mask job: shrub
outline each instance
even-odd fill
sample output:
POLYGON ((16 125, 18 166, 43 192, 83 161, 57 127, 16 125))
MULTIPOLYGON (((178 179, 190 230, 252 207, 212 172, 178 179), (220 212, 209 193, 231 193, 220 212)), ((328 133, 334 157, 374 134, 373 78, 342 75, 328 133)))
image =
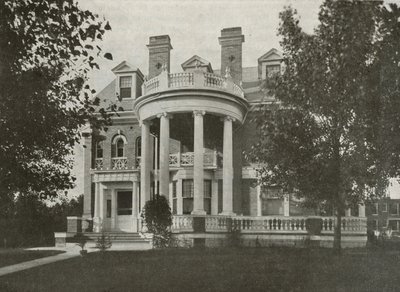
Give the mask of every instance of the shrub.
POLYGON ((149 232, 153 234, 153 243, 155 247, 160 248, 167 247, 171 241, 171 236, 170 227, 172 224, 172 214, 167 200, 164 196, 156 195, 155 194, 154 198, 146 202, 141 216, 142 216, 149 232))
POLYGON ((112 244, 110 236, 106 235, 103 231, 100 237, 96 239, 96 241, 95 248, 96 248, 100 250, 100 252, 104 252, 112 246, 112 244))

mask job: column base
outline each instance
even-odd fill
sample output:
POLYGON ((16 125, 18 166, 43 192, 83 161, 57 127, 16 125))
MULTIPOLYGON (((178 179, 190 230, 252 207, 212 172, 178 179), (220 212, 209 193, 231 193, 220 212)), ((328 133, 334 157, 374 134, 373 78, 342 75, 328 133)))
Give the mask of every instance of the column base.
POLYGON ((218 215, 227 216, 235 216, 236 214, 232 211, 224 211, 222 212, 218 215))
POLYGON ((206 211, 202 210, 193 210, 191 213, 191 215, 207 215, 206 211))

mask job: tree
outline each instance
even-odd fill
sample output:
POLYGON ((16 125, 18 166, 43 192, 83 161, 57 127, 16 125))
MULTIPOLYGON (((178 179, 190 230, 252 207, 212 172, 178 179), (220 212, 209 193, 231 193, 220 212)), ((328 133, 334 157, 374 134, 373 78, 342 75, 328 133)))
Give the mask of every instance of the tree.
POLYGON ((153 234, 153 243, 155 247, 161 248, 166 247, 169 243, 171 236, 170 227, 172 224, 172 215, 171 210, 169 206, 168 200, 164 196, 156 195, 151 200, 147 201, 143 209, 142 216, 149 232, 153 234))
MULTIPOLYGON (((79 129, 88 121, 94 128, 110 121, 104 109, 100 109, 101 116, 97 115, 95 108, 100 102, 93 97, 94 92, 87 83, 87 73, 92 69, 99 67, 95 60, 103 53, 97 44, 102 38, 105 31, 111 29, 109 23, 101 20, 90 11, 80 9, 75 0, 30 0, 18 1, 6 0, 0 2, 0 162, 0 197, 12 196, 16 193, 35 193, 41 195, 55 195, 59 189, 65 189, 73 185, 70 172, 73 145, 79 141, 79 129)), ((107 53, 103 56, 112 60, 111 54, 107 53)))
POLYGON ((398 63, 393 66, 393 55, 398 61, 399 11, 395 5, 386 6, 376 1, 325 1, 321 6, 319 14, 319 24, 312 34, 307 34, 301 29, 296 11, 290 7, 281 12, 279 34, 282 38, 281 44, 284 54, 284 73, 267 81, 267 92, 276 96, 277 103, 261 108, 254 120, 261 137, 248 154, 251 160, 261 164, 260 175, 262 183, 268 185, 279 185, 286 192, 292 193, 305 200, 305 205, 311 207, 331 207, 335 210, 336 220, 334 247, 339 251, 341 246, 341 220, 345 209, 369 199, 382 195, 392 172, 391 162, 386 158, 390 152, 397 157, 392 145, 386 149, 385 142, 394 145, 394 136, 390 137, 399 127, 398 119, 392 120, 386 116, 388 110, 399 103, 399 83, 385 87, 382 71, 386 64, 399 73, 398 63), (383 131, 391 123, 396 128, 390 131, 383 131), (393 46, 389 56, 386 55, 389 51, 387 42, 393 46), (389 104, 396 99, 396 103, 389 104))

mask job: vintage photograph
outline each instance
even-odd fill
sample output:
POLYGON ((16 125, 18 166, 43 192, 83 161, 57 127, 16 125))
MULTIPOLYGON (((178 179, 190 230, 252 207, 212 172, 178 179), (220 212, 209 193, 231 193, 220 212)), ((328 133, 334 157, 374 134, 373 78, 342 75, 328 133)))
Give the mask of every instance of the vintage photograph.
POLYGON ((287 291, 400 291, 400 242, 400 0, 369 1, 365 0, 153 0, 0 0, 0 291, 287 291))

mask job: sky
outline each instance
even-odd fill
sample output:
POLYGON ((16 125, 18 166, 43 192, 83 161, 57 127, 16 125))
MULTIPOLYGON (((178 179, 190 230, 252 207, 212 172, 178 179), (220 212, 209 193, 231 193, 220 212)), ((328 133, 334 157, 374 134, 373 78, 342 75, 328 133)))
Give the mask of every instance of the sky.
POLYGON ((101 71, 91 74, 91 82, 96 90, 104 88, 114 77, 110 70, 119 63, 125 60, 138 67, 146 75, 148 71, 148 50, 146 46, 150 36, 169 34, 173 48, 171 52, 171 72, 181 72, 181 64, 194 55, 198 55, 211 62, 214 69, 220 69, 220 47, 218 40, 222 28, 241 26, 245 39, 243 46, 243 67, 257 66, 257 58, 272 48, 279 48, 279 39, 277 35, 277 31, 279 24, 279 13, 283 10, 284 6, 291 5, 298 10, 301 19, 300 23, 306 32, 312 32, 318 20, 318 9, 323 0, 241 0, 205 0, 201 1, 189 0, 182 1, 166 0, 162 1, 120 0, 82 0, 78 3, 82 8, 90 10, 109 21, 113 30, 107 32, 101 45, 105 52, 111 52, 113 56, 113 61, 104 60, 100 62, 101 71))

